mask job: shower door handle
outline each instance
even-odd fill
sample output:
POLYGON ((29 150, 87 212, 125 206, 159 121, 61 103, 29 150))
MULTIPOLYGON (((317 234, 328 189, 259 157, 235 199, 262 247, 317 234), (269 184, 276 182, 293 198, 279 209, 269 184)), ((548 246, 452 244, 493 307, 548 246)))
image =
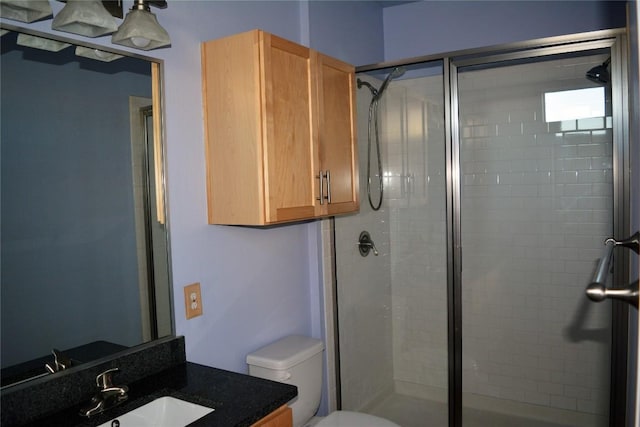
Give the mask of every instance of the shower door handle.
POLYGON ((593 301, 600 302, 608 298, 616 299, 624 301, 638 308, 638 300, 639 296, 638 287, 638 282, 630 283, 627 287, 621 288, 607 288, 606 283, 609 273, 615 247, 620 246, 632 250, 639 254, 640 246, 640 232, 636 232, 635 234, 624 240, 620 241, 610 238, 605 241, 605 247, 601 258, 591 283, 587 286, 586 293, 587 297, 593 301))
POLYGON ((598 283, 592 283, 587 287, 586 294, 593 301, 600 302, 608 298, 616 299, 627 302, 637 308, 638 308, 638 298, 639 294, 638 289, 638 282, 627 285, 629 286, 621 289, 614 289, 608 288, 598 283))

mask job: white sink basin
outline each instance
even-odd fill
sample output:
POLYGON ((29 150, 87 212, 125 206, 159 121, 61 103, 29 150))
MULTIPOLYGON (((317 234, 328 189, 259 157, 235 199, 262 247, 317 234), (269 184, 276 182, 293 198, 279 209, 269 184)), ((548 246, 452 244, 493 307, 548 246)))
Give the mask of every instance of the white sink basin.
POLYGON ((182 427, 191 423, 213 411, 214 409, 195 404, 179 399, 167 396, 152 401, 142 406, 113 419, 99 426, 100 427, 112 427, 112 421, 119 420, 119 427, 182 427))

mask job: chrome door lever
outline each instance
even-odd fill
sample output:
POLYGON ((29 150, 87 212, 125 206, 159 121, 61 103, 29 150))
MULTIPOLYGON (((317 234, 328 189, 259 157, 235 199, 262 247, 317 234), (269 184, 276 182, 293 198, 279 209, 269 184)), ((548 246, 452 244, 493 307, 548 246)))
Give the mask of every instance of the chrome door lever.
POLYGON ((624 301, 638 308, 638 300, 639 296, 638 287, 638 282, 634 283, 630 283, 628 287, 620 289, 615 289, 607 288, 603 285, 599 283, 592 283, 587 287, 586 292, 588 298, 595 302, 600 302, 608 298, 616 299, 624 301))

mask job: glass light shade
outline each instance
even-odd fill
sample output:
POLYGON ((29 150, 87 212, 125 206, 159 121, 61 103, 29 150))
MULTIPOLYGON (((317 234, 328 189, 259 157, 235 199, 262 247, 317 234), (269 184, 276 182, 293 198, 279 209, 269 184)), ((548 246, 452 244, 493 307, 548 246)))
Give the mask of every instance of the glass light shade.
POLYGON ((113 53, 96 49, 89 48, 82 46, 77 46, 75 52, 76 55, 79 56, 101 61, 104 62, 110 62, 123 57, 124 56, 113 53))
POLYGON ((29 23, 42 19, 50 17, 52 14, 52 9, 48 0, 0 0, 0 17, 29 23))
POLYGON ((90 37, 96 37, 112 33, 117 30, 117 24, 116 20, 106 9, 99 0, 67 0, 67 5, 54 17, 52 24, 52 29, 90 37))
POLYGON ((25 46, 29 47, 53 52, 57 52, 67 47, 71 46, 70 44, 48 39, 25 34, 20 32, 17 37, 16 43, 21 46, 25 46))
POLYGON ((166 30, 159 25, 155 14, 142 10, 134 9, 127 14, 124 21, 116 33, 112 34, 112 43, 143 50, 149 50, 167 46, 171 43, 169 35, 166 30))

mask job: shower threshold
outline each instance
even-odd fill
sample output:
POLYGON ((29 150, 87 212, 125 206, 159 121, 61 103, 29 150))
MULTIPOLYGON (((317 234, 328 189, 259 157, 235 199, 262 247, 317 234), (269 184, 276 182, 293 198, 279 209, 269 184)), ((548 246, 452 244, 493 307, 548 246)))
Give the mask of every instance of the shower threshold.
MULTIPOLYGON (((448 427, 447 403, 445 403, 396 393, 392 393, 382 400, 373 408, 368 413, 388 419, 404 427, 423 427, 427 425, 431 427, 448 427)), ((584 424, 569 422, 543 420, 481 409, 465 407, 463 411, 463 427, 515 427, 584 427, 584 424)), ((606 425, 606 420, 602 423, 594 419, 593 423, 587 424, 594 426, 606 425)))

